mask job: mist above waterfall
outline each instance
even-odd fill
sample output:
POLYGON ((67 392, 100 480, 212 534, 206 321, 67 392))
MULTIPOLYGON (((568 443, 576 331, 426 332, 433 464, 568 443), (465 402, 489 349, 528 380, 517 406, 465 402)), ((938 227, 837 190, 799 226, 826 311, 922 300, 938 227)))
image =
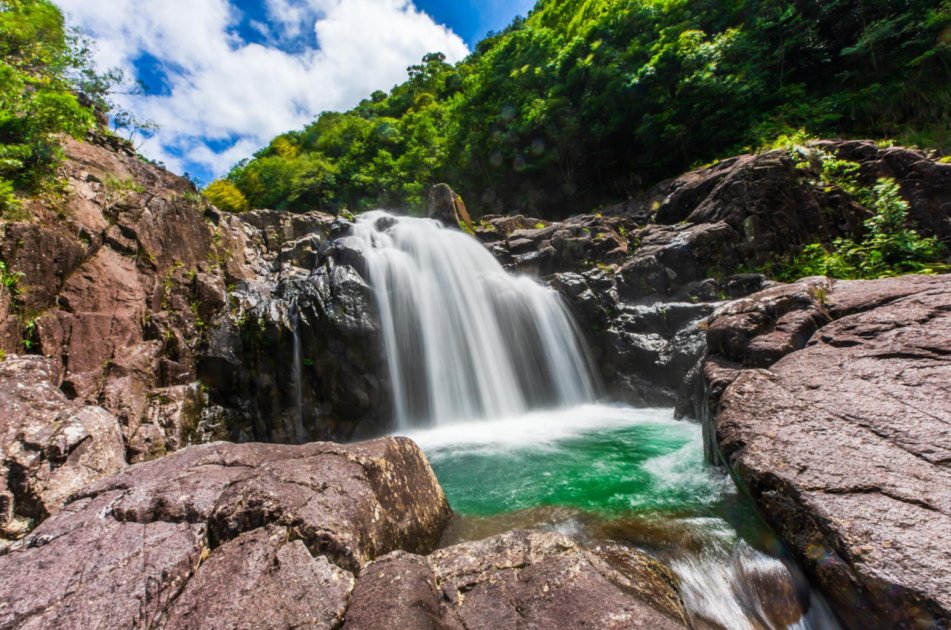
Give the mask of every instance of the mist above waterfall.
POLYGON ((457 230, 446 229, 433 220, 393 216, 380 210, 360 216, 352 233, 363 247, 371 283, 379 305, 386 357, 392 383, 397 426, 401 429, 448 424, 471 419, 509 417, 541 408, 575 405, 594 400, 596 390, 584 341, 559 294, 532 279, 507 273, 496 259, 475 239, 457 230))

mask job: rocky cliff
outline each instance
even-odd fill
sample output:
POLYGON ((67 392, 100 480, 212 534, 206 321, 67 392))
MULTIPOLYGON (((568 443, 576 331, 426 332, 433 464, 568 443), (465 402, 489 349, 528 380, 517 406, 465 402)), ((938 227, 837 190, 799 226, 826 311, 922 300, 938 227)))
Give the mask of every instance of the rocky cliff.
POLYGON ((689 404, 700 374, 699 361, 705 346, 704 334, 697 326, 720 303, 746 296, 772 285, 764 275, 749 272, 799 252, 807 245, 857 233, 869 212, 853 196, 824 181, 820 155, 857 164, 856 185, 869 187, 880 177, 894 177, 909 205, 909 219, 923 233, 951 245, 951 166, 919 151, 898 147, 883 148, 869 141, 825 141, 792 151, 780 150, 732 158, 659 184, 640 197, 594 214, 577 216, 556 224, 520 216, 485 217, 476 227, 476 235, 511 269, 543 277, 566 297, 584 326, 611 395, 638 404, 677 405, 680 415, 695 415, 689 404))
POLYGON ((317 251, 340 228, 333 217, 316 213, 299 215, 262 211, 238 216, 221 213, 206 203, 190 182, 142 160, 121 144, 66 142, 61 188, 26 204, 25 212, 0 220, 0 259, 4 264, 0 295, 0 401, 0 523, 4 537, 17 537, 57 509, 78 484, 189 445, 220 439, 298 443, 329 437, 351 437, 358 426, 379 435, 387 404, 371 294, 340 243, 317 251), (300 357, 296 366, 286 358, 300 357))

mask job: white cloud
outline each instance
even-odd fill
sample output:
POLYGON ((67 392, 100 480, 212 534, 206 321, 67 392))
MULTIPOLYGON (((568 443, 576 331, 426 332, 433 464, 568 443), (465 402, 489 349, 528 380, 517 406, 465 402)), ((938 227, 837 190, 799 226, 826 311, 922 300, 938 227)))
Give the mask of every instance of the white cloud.
POLYGON ((218 175, 281 132, 301 127, 323 110, 347 110, 376 89, 388 89, 405 78, 406 66, 416 63, 428 52, 443 51, 452 62, 469 53, 462 39, 421 12, 408 0, 266 0, 269 25, 252 24, 253 29, 266 32, 266 45, 238 40, 234 33, 242 14, 226 0, 57 0, 70 22, 97 42, 97 63, 101 68, 120 67, 134 77, 134 61, 146 53, 158 59, 167 72, 169 95, 126 96, 121 104, 142 118, 154 120, 161 129, 141 150, 178 171, 196 163, 218 175), (238 140, 219 150, 212 150, 206 141, 238 140), (298 45, 284 51, 289 40, 297 40, 298 45))

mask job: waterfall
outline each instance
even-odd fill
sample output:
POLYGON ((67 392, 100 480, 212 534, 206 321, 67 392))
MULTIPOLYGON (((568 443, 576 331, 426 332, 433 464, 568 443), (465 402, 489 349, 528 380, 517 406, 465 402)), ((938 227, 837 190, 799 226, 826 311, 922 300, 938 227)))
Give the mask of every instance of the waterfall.
POLYGON ((540 408, 573 405, 593 400, 595 391, 590 363, 583 339, 559 294, 529 278, 509 274, 477 240, 457 230, 446 229, 434 220, 393 216, 379 210, 359 216, 353 231, 367 261, 369 278, 379 306, 386 357, 392 383, 397 424, 400 429, 440 425, 474 419, 510 417, 540 408))

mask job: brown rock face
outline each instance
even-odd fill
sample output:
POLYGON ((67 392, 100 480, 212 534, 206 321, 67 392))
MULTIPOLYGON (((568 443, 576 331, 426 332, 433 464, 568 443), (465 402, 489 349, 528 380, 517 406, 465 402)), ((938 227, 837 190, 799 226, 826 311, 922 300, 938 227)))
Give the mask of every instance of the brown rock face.
POLYGON ((951 435, 951 275, 848 282, 811 279, 758 294, 722 310, 712 318, 708 332, 711 356, 706 366, 716 438, 722 458, 748 487, 762 511, 825 593, 846 624, 853 628, 947 628, 951 621, 951 435))
POLYGON ((235 215, 221 213, 205 201, 191 183, 139 158, 128 148, 100 138, 95 143, 64 140, 66 192, 61 201, 29 200, 30 218, 11 222, 0 219, 0 257, 13 286, 0 288, 0 351, 6 354, 37 353, 54 361, 55 383, 70 399, 106 409, 119 420, 129 462, 147 461, 187 445, 219 439, 295 443, 331 439, 351 439, 359 426, 365 436, 380 434, 387 416, 387 393, 369 289, 343 253, 337 258, 321 250, 332 232, 339 236, 345 227, 321 212, 293 213, 261 210, 235 215), (300 358, 296 365, 286 359, 296 353, 300 358))
POLYGON ((348 630, 365 630, 381 628, 428 629, 442 628, 547 629, 604 628, 608 629, 637 628, 663 629, 687 627, 686 617, 669 572, 660 565, 636 552, 618 548, 603 548, 593 552, 581 549, 559 534, 516 530, 496 537, 439 550, 427 558, 396 553, 369 564, 354 591, 344 627, 348 630))
POLYGON ((68 400, 55 385, 55 362, 39 357, 9 357, 0 363, 0 549, 7 544, 6 539, 16 538, 26 533, 34 522, 58 511, 72 494, 87 484, 125 468, 125 452, 118 420, 100 407, 86 407, 68 400))
POLYGON ((445 225, 450 227, 463 226, 471 230, 473 226, 472 220, 462 199, 447 184, 438 184, 431 189, 428 202, 428 213, 430 218, 437 219, 445 225))
MULTIPOLYGON (((245 253, 229 249, 244 236, 239 221, 221 216, 200 197, 190 182, 138 159, 129 149, 66 140, 63 169, 68 190, 60 203, 32 200, 30 220, 15 222, 0 221, 0 258, 17 277, 15 303, 7 290, 0 297, 0 349, 7 353, 36 352, 53 360, 54 383, 72 399, 108 410, 120 421, 129 459, 134 462, 158 456, 181 445, 173 420, 149 403, 168 389, 196 384, 196 357, 202 352, 204 326, 225 310, 224 286, 252 274, 245 253)), ((201 411, 189 421, 199 422, 201 411)))
POLYGON ((422 452, 406 439, 387 439, 349 446, 321 443, 299 446, 212 444, 185 449, 162 459, 134 466, 73 496, 68 505, 0 557, 0 628, 105 627, 235 628, 337 627, 342 619, 356 575, 369 560, 400 548, 421 554, 433 549, 451 512, 422 452))
POLYGON ((188 582, 181 594, 177 597, 164 627, 170 629, 216 629, 281 630, 300 627, 331 628, 338 624, 345 612, 354 581, 352 574, 332 564, 324 556, 312 557, 301 540, 295 540, 286 528, 268 526, 244 534, 218 548, 188 582), (220 592, 224 584, 228 584, 227 592, 220 592))

